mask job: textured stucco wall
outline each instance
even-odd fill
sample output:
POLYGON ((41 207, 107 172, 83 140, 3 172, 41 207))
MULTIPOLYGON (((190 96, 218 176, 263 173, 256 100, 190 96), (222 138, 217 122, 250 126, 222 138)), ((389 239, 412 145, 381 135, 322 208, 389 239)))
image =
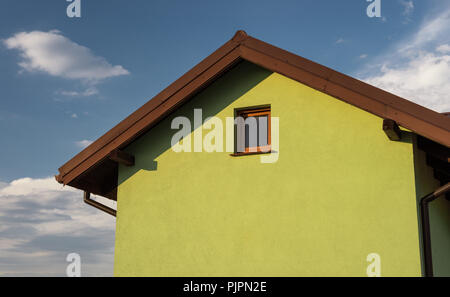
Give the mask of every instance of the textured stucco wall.
POLYGON ((402 142, 390 142, 382 130, 382 119, 278 74, 270 72, 248 63, 242 63, 197 96, 173 115, 156 126, 126 150, 136 156, 136 166, 129 168, 119 167, 118 210, 115 255, 115 276, 366 276, 366 258, 369 253, 378 253, 381 257, 382 276, 418 276, 421 272, 417 217, 412 140, 408 138, 402 142), (169 129, 171 118, 176 115, 185 115, 192 118, 194 108, 203 108, 203 116, 232 117, 236 108, 270 103, 273 117, 280 117, 280 146, 278 163, 262 164, 259 156, 232 157, 229 153, 175 153, 170 148, 170 139, 175 131, 169 129))

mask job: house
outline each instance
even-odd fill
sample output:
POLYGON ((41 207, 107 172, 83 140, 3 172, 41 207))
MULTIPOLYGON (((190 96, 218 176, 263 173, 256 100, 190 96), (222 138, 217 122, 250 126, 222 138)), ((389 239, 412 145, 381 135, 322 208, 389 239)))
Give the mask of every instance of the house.
POLYGON ((117 217, 115 252, 115 276, 378 276, 450 276, 450 201, 445 196, 450 189, 450 118, 249 36, 239 30, 233 38, 61 167, 56 178, 58 182, 82 190, 87 203, 117 217), (116 211, 91 199, 90 193, 118 201, 116 211))

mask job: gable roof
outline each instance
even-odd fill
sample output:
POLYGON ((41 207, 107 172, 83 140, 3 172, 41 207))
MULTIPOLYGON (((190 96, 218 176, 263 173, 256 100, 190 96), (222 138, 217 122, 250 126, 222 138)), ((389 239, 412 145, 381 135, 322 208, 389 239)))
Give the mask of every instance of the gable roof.
POLYGON ((115 188, 117 184, 117 163, 111 160, 109 156, 114 151, 125 147, 138 137, 147 131, 165 117, 240 61, 245 60, 292 79, 364 110, 385 119, 391 119, 401 126, 445 146, 450 148, 450 118, 358 80, 306 59, 249 36, 243 31, 238 31, 234 37, 141 107, 70 160, 60 168, 56 180, 61 183, 113 199, 115 199, 115 188))

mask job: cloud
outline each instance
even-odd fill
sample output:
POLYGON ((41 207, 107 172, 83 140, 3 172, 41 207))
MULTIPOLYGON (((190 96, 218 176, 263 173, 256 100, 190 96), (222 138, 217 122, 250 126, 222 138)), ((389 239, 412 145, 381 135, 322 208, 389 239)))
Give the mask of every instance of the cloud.
POLYGON ((90 140, 82 140, 80 141, 76 141, 75 143, 78 147, 83 148, 85 148, 94 142, 90 140))
POLYGON ((450 53, 450 44, 446 44, 439 46, 436 50, 441 53, 443 54, 447 54, 450 53))
POLYGON ((411 0, 399 0, 400 4, 403 6, 403 10, 402 15, 406 17, 405 18, 403 21, 404 24, 407 24, 411 22, 411 16, 413 13, 415 6, 414 7, 414 2, 411 0))
POLYGON ((435 110, 442 112, 446 111, 450 111, 450 55, 439 55, 432 53, 426 53, 418 55, 408 63, 399 68, 391 68, 386 65, 381 69, 381 74, 370 78, 366 79, 368 83, 375 85, 412 100, 422 105, 431 107, 435 110))
POLYGON ((90 87, 82 91, 70 91, 62 90, 55 92, 55 94, 60 95, 71 97, 88 97, 99 94, 99 92, 97 88, 93 87, 90 87))
POLYGON ((358 57, 361 59, 365 59, 369 56, 366 54, 362 54, 358 57))
POLYGON ((417 32, 396 44, 385 53, 377 57, 364 69, 358 75, 364 81, 439 112, 450 111, 450 53, 448 43, 450 43, 450 7, 437 15, 431 16, 422 24, 417 32))
POLYGON ((407 54, 418 50, 425 49, 427 45, 434 45, 438 42, 446 42, 449 40, 450 22, 450 8, 446 8, 441 14, 435 16, 431 16, 428 20, 424 22, 418 32, 411 37, 403 41, 398 49, 403 52, 407 54))
POLYGON ((402 5, 404 9, 402 13, 404 15, 409 16, 413 13, 414 9, 414 4, 412 0, 400 0, 400 4, 402 5))
MULTIPOLYGON (((81 271, 83 276, 112 276, 113 266, 115 218, 83 203, 81 192, 69 187, 63 187, 56 182, 53 177, 39 179, 25 178, 12 181, 0 188, 0 276, 65 276, 65 270, 67 265, 66 258, 67 254, 73 252, 80 254, 82 262, 81 271)), ((115 207, 115 203, 103 198, 95 198, 107 200, 109 206, 115 207)))
POLYGON ((48 178, 40 179, 23 178, 21 179, 15 180, 3 187, 0 191, 0 197, 13 196, 24 196, 29 195, 34 193, 36 194, 51 193, 63 191, 71 191, 73 188, 64 188, 59 184, 48 178))
POLYGON ((344 42, 345 40, 342 38, 340 38, 336 40, 335 43, 336 44, 340 44, 344 42))
POLYGON ((59 31, 54 30, 49 32, 35 31, 18 33, 11 37, 3 41, 8 49, 14 49, 20 52, 22 59, 19 65, 24 71, 42 71, 54 76, 70 79, 77 79, 89 81, 98 81, 107 78, 129 74, 129 71, 119 65, 112 66, 105 58, 94 55, 90 49, 74 42, 62 35, 59 31))

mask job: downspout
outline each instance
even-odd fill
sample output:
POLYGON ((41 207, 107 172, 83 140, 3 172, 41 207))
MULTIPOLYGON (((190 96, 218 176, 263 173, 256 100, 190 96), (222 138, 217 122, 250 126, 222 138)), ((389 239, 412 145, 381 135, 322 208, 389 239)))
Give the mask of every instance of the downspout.
POLYGON ((116 216, 116 210, 115 210, 100 203, 90 198, 90 193, 85 191, 84 194, 84 201, 85 203, 94 207, 113 216, 116 216))
POLYGON ((424 259, 425 277, 433 277, 433 265, 432 261, 431 238, 430 230, 429 209, 429 203, 435 200, 442 195, 443 195, 450 191, 450 182, 439 188, 433 192, 420 199, 421 216, 422 234, 424 259))

